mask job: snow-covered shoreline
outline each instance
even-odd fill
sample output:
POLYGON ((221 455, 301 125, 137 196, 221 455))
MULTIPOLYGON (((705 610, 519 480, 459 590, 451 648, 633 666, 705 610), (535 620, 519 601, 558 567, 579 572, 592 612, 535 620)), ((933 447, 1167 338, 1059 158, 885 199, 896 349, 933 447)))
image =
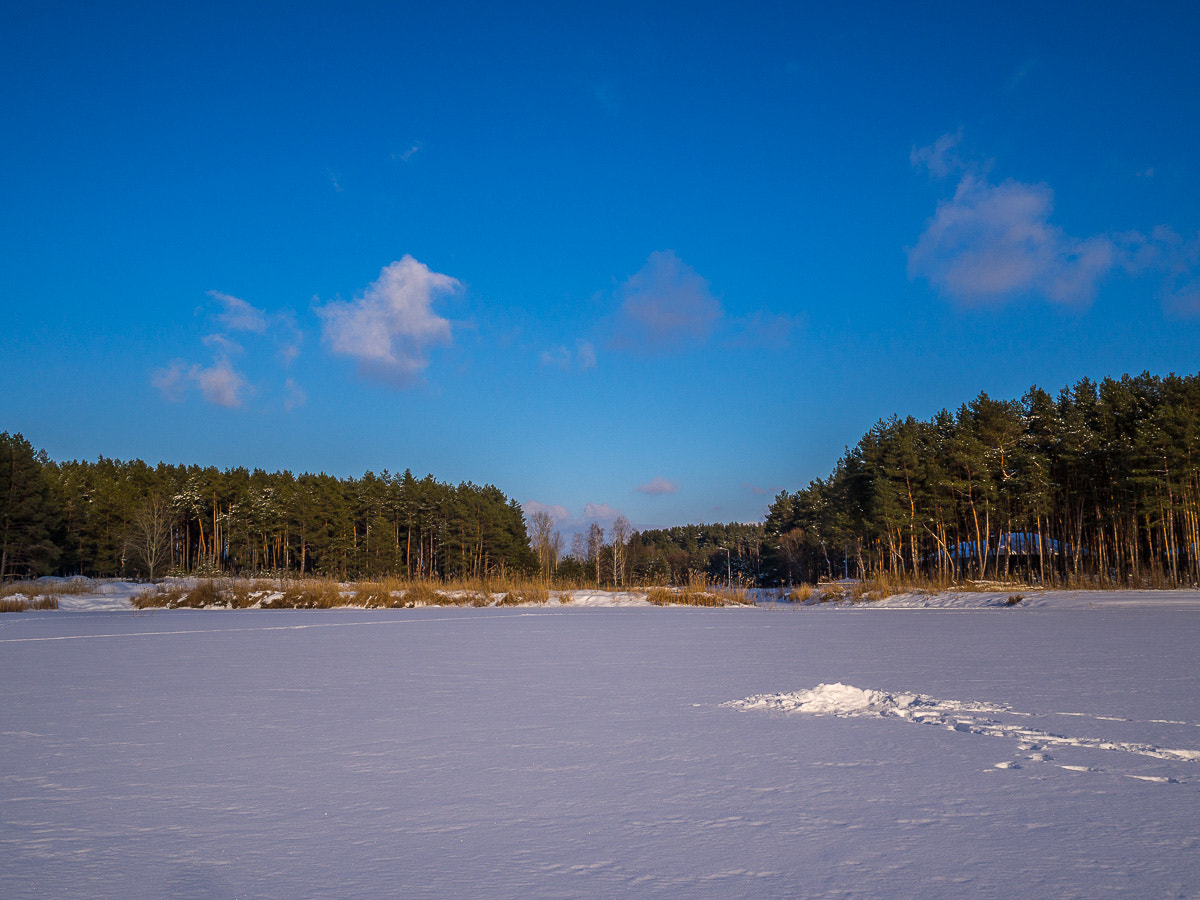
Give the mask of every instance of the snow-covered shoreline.
MULTIPOLYGON (((779 591, 761 590, 749 592, 758 599, 758 608, 808 610, 932 609, 959 610, 1006 609, 1010 610, 1159 608, 1200 610, 1200 589, 1153 590, 1073 589, 1040 590, 1027 587, 1015 587, 1011 589, 979 591, 906 592, 875 600, 832 599, 822 602, 793 603, 779 599, 779 591)), ((149 584, 115 579, 60 579, 46 578, 33 584, 52 589, 69 581, 84 588, 57 594, 60 612, 116 612, 133 610, 132 597, 154 588, 149 584)), ((560 606, 567 608, 607 608, 650 607, 647 590, 632 589, 620 591, 589 589, 551 591, 548 604, 526 604, 560 606)), ((226 607, 213 605, 214 610, 226 607)))

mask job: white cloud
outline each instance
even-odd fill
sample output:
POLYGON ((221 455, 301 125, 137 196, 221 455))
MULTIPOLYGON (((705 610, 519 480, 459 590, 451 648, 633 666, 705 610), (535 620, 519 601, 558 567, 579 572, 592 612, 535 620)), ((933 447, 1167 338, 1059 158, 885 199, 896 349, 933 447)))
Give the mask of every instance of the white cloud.
POLYGON ((570 371, 573 367, 582 372, 595 367, 597 362, 596 352, 593 345, 589 341, 579 340, 574 352, 562 345, 543 351, 540 355, 541 366, 557 368, 563 371, 570 371))
POLYGON ((566 347, 561 345, 550 350, 543 351, 540 355, 540 359, 542 367, 551 367, 558 368, 564 371, 569 370, 571 362, 571 353, 566 347))
POLYGON ((203 344, 218 353, 225 356, 239 354, 243 352, 244 348, 236 342, 219 333, 207 335, 203 339, 203 344))
POLYGON ((183 362, 176 360, 167 368, 155 370, 151 375, 151 383, 169 402, 181 402, 184 398, 187 388, 187 369, 183 362))
POLYGON ((297 324, 294 312, 287 310, 276 314, 273 318, 274 328, 274 336, 280 360, 284 367, 290 366, 300 354, 304 336, 297 324))
POLYGON ((557 525, 570 518, 569 511, 564 507, 560 505, 550 505, 541 503, 530 499, 522 504, 522 509, 527 519, 531 518, 535 513, 542 512, 546 512, 557 525))
POLYGON ((942 135, 931 145, 919 148, 914 145, 910 153, 910 162, 914 168, 926 167, 934 178, 946 178, 951 172, 967 168, 956 150, 964 137, 961 127, 957 132, 942 135))
POLYGON ((228 360, 221 359, 208 367, 193 366, 189 376, 197 384, 206 401, 223 407, 232 408, 241 406, 246 383, 244 379, 232 366, 228 360))
POLYGON ((1082 238, 1071 237, 1049 221, 1053 206, 1053 194, 1048 186, 1008 180, 996 185, 970 172, 961 179, 952 199, 940 202, 915 246, 908 251, 909 277, 925 277, 938 291, 952 299, 971 305, 997 304, 1019 296, 1038 295, 1060 303, 1087 304, 1094 297, 1098 282, 1113 270, 1119 261, 1115 241, 1104 235, 1082 238))
POLYGON ((287 378, 285 384, 285 394, 284 407, 286 411, 291 411, 303 406, 307 403, 307 394, 297 383, 293 378, 287 378))
POLYGON ((211 290, 207 295, 221 303, 225 310, 216 316, 217 321, 226 329, 234 331, 245 331, 262 334, 267 328, 267 318, 265 313, 242 299, 219 291, 211 290))
POLYGON ((576 354, 577 364, 581 370, 587 370, 595 367, 597 363, 597 358, 595 349, 591 342, 581 340, 577 343, 576 354))
POLYGON ((584 511, 584 516, 585 520, 591 520, 599 522, 609 521, 613 521, 622 513, 606 503, 597 504, 588 502, 585 506, 584 511))
MULTIPOLYGON (((962 131, 944 135, 927 148, 914 148, 909 158, 915 167, 927 166, 932 174, 944 177, 956 169, 964 170, 952 198, 940 201, 914 247, 908 250, 909 278, 925 278, 945 297, 965 305, 998 305, 1017 298, 1040 297, 1063 304, 1087 305, 1105 278, 1119 272, 1131 275, 1156 274, 1163 280, 1159 291, 1166 312, 1184 315, 1200 314, 1200 236, 1187 241, 1166 225, 1156 226, 1148 235, 1135 231, 1074 237, 1051 222, 1054 197, 1050 186, 1008 180, 993 184, 986 175, 987 167, 964 161, 957 151, 962 139, 962 131)), ((1143 177, 1153 177, 1153 168, 1137 173, 1143 177)))
POLYGON ((618 295, 622 301, 615 321, 614 347, 649 354, 674 351, 705 342, 724 315, 721 304, 710 292, 708 282, 669 250, 653 252, 643 267, 620 287, 618 295))
POLYGON ((654 495, 673 494, 677 493, 679 488, 678 484, 660 476, 657 476, 647 483, 639 486, 635 489, 639 492, 648 495, 654 495))
POLYGON ((349 356, 357 360, 360 373, 400 387, 411 385, 429 365, 428 352, 431 347, 450 343, 452 338, 451 322, 435 313, 432 308, 435 297, 460 290, 462 284, 452 277, 434 272, 408 254, 382 270, 379 278, 352 302, 333 301, 315 310, 323 322, 323 338, 334 353, 349 356))
POLYGON ((181 402, 190 390, 198 390, 207 402, 228 408, 242 407, 248 387, 244 378, 227 359, 220 358, 208 367, 195 364, 188 366, 180 361, 175 361, 167 368, 154 371, 151 378, 153 386, 161 392, 166 399, 172 402, 181 402))

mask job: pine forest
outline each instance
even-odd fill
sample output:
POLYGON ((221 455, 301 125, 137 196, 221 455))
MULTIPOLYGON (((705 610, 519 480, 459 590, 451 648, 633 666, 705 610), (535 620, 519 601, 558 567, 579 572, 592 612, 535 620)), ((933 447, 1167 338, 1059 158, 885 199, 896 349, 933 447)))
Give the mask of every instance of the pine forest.
POLYGON ((429 579, 484 578, 507 573, 597 585, 682 584, 698 577, 739 586, 799 584, 846 578, 889 578, 904 581, 1022 580, 1050 584, 1180 585, 1200 583, 1200 376, 1144 375, 1095 382, 1085 379, 1055 395, 1033 386, 1018 400, 995 400, 983 393, 954 412, 943 410, 927 421, 894 416, 879 421, 837 463, 831 475, 795 492, 781 491, 768 508, 764 523, 689 525, 636 532, 625 519, 574 536, 570 551, 544 514, 534 516, 531 533, 520 506, 495 487, 370 472, 359 478, 119 461, 53 462, 20 434, 0 433, 0 578, 57 574, 156 578, 166 574, 284 574, 352 579, 392 576, 429 579))

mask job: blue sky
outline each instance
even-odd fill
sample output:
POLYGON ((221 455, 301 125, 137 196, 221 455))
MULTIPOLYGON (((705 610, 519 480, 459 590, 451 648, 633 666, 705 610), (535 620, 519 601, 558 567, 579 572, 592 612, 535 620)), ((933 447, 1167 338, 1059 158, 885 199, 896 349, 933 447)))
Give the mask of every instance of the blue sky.
POLYGON ((0 430, 19 431, 56 459, 109 457, 355 475, 386 469, 496 485, 521 503, 551 509, 565 531, 624 512, 636 526, 759 519, 774 494, 823 476, 878 418, 953 409, 983 391, 1000 398, 1126 372, 1193 373, 1200 367, 1200 66, 1196 66, 1197 4, 825 4, 515 4, 173 4, 8 2, 0 13, 0 226, 3 236, 0 430))

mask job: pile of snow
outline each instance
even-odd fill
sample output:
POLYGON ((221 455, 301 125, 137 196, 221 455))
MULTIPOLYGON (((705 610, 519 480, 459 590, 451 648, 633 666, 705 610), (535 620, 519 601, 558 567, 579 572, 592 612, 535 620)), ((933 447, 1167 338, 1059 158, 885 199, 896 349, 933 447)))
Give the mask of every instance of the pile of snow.
POLYGON ((891 693, 878 690, 860 688, 840 683, 821 684, 814 688, 794 692, 758 695, 724 704, 737 709, 789 712, 815 715, 893 717, 925 722, 931 716, 954 712, 998 712, 1003 708, 976 704, 965 704, 954 701, 941 701, 926 695, 914 693, 891 693))
POLYGON ((645 592, 633 591, 618 592, 588 589, 590 590, 576 590, 560 592, 556 595, 564 605, 589 608, 594 607, 624 607, 637 606, 646 607, 650 606, 645 592))
MULTIPOLYGON (((1022 749, 1040 751, 1047 746, 1089 748, 1129 753, 1164 760, 1200 762, 1200 749, 1171 749, 1152 744, 1091 737, 1073 737, 1031 728, 1025 723, 1004 721, 1005 718, 1030 718, 1032 714, 1013 710, 1009 705, 939 699, 919 693, 892 693, 836 683, 793 692, 758 695, 722 704, 733 709, 785 712, 822 716, 895 718, 919 724, 940 726, 957 732, 1020 740, 1022 749)), ((1090 717, 1101 721, 1130 721, 1119 717, 1090 717)), ((1044 761, 1052 757, 1040 753, 1035 759, 1044 761)), ((1082 717, 1075 713, 1060 713, 1057 715, 1082 717)))

